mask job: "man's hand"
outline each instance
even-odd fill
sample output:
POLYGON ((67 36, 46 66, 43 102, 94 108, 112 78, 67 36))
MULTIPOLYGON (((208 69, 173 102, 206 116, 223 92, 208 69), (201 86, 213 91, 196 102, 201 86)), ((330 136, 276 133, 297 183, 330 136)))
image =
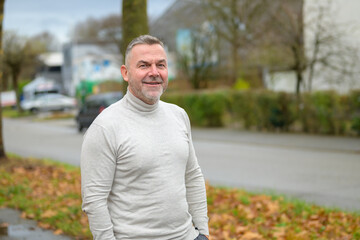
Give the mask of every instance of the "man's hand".
POLYGON ((194 240, 202 240, 206 239, 210 240, 210 239, 209 235, 199 234, 199 236, 194 240))

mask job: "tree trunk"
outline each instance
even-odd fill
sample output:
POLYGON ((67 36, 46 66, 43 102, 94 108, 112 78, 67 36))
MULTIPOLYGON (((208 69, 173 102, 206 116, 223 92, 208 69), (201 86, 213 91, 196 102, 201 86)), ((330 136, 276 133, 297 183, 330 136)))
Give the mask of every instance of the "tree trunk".
MULTIPOLYGON (((2 129, 3 131, 2 122, 2 108, 1 97, 0 99, 0 163, 4 162, 7 158, 5 151, 3 139, 3 134, 2 129)), ((1 81, 0 86, 0 92, 2 92, 2 87, 3 75, 1 71, 0 72, 0 77, 1 81)), ((0 4, 3 4, 4 0, 0 0, 0 4)), ((0 49, 1 51, 1 46, 0 49)), ((1 5, 0 7, 1 9, 1 5)))
POLYGON ((314 74, 314 65, 312 62, 309 67, 308 83, 308 91, 311 92, 312 90, 312 82, 314 74))
POLYGON ((230 80, 230 84, 233 85, 236 83, 237 79, 237 75, 238 59, 238 47, 234 45, 233 47, 232 56, 232 60, 233 62, 232 67, 232 71, 230 80))
MULTIPOLYGON (((147 0, 122 0, 122 28, 123 32, 122 41, 122 53, 124 62, 125 64, 125 54, 127 46, 133 39, 141 35, 148 34, 149 32, 148 22, 147 15, 147 0)), ((124 94, 127 90, 127 82, 123 81, 123 88, 124 94)))
POLYGON ((16 103, 17 111, 21 113, 23 112, 23 110, 20 104, 20 90, 18 86, 18 80, 20 75, 20 71, 15 71, 12 73, 13 77, 13 84, 16 95, 16 103))
POLYGON ((196 66, 194 69, 194 73, 192 77, 193 88, 197 90, 201 89, 200 88, 200 81, 199 70, 196 66))
POLYGON ((303 82, 305 65, 305 59, 304 46, 302 38, 303 35, 301 33, 297 40, 297 43, 291 47, 294 55, 295 64, 294 62, 294 69, 296 73, 297 80, 296 87, 296 93, 297 97, 299 97, 300 91, 300 87, 303 82))
POLYGON ((303 81, 303 74, 302 69, 298 68, 297 70, 296 68, 296 75, 297 79, 296 88, 296 94, 298 98, 300 94, 300 88, 301 84, 303 81))
MULTIPOLYGON (((239 46, 238 42, 239 40, 239 35, 238 31, 239 31, 237 24, 233 21, 232 20, 232 25, 233 27, 232 32, 233 30, 232 37, 233 35, 232 48, 232 59, 233 63, 232 68, 232 72, 230 82, 231 80, 230 84, 233 85, 236 83, 237 79, 238 58, 238 54, 239 46)), ((232 6, 231 8, 232 16, 236 16, 238 14, 237 11, 237 4, 236 0, 232 0, 231 5, 232 6)))
POLYGON ((308 91, 311 92, 312 90, 312 82, 314 74, 315 69, 315 65, 320 51, 320 44, 321 46, 320 36, 322 32, 322 28, 321 24, 323 17, 323 11, 320 11, 320 13, 317 19, 317 21, 315 33, 314 45, 310 47, 314 47, 312 57, 310 60, 309 68, 308 83, 308 91))
POLYGON ((2 85, 1 87, 2 91, 7 91, 10 87, 12 85, 9 85, 8 77, 8 73, 5 71, 3 71, 2 74, 2 85))
MULTIPOLYGON (((0 163, 7 159, 4 147, 3 137, 3 133, 2 131, 3 127, 2 117, 2 112, 1 97, 0 100, 0 163)), ((0 59, 2 59, 3 50, 2 49, 2 40, 3 24, 4 10, 4 6, 5 0, 0 0, 0 59)), ((0 92, 1 94, 3 82, 2 66, 0 66, 0 81, 1 79, 0 86, 0 92)))
POLYGON ((299 52, 299 48, 297 47, 293 47, 293 52, 295 60, 294 68, 296 75, 296 94, 298 98, 300 94, 300 87, 303 81, 303 61, 301 57, 299 52))
POLYGON ((298 54, 297 52, 298 57, 297 70, 298 79, 297 84, 297 95, 299 98, 300 90, 300 84, 302 84, 303 83, 304 73, 306 62, 305 52, 304 41, 304 28, 303 7, 304 1, 301 1, 301 9, 299 15, 299 35, 297 38, 297 42, 298 46, 297 48, 298 54))

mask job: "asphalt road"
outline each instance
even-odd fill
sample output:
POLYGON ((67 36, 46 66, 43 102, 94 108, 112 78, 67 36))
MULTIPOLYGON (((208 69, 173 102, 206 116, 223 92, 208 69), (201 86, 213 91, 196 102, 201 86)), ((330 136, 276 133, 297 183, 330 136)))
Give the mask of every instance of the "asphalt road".
MULTIPOLYGON (((333 206, 347 210, 360 210, 360 138, 348 137, 312 136, 310 135, 258 133, 237 131, 222 129, 193 129, 193 136, 196 152, 205 177, 211 184, 242 188, 253 191, 278 193, 296 197, 304 200, 325 206, 333 206)), ((77 133, 74 120, 36 121, 25 119, 14 120, 4 119, 4 139, 6 151, 28 157, 34 157, 49 158, 79 166, 80 152, 83 134, 77 133)))

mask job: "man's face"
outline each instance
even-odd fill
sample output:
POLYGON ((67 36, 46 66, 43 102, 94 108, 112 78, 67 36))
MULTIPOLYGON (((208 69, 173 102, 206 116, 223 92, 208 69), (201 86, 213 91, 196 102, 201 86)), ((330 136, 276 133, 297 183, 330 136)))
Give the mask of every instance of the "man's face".
POLYGON ((165 51, 161 45, 157 44, 150 45, 144 44, 138 44, 133 47, 128 58, 127 66, 123 65, 121 68, 123 79, 128 82, 131 93, 144 102, 148 104, 153 104, 157 102, 164 91, 166 90, 168 82, 168 78, 167 59, 165 51))

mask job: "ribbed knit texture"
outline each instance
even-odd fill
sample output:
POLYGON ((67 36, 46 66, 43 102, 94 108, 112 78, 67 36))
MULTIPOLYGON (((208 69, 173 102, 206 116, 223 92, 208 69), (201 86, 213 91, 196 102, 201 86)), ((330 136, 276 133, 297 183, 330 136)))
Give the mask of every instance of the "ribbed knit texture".
POLYGON ((192 240, 196 238, 199 232, 208 235, 208 224, 205 186, 203 176, 197 161, 192 143, 190 125, 188 117, 184 110, 175 105, 160 101, 153 105, 146 104, 128 92, 121 100, 104 110, 96 119, 87 131, 84 137, 81 156, 81 170, 83 209, 88 214, 90 228, 95 239, 140 240, 152 239, 161 240, 177 239, 182 240, 192 240))

